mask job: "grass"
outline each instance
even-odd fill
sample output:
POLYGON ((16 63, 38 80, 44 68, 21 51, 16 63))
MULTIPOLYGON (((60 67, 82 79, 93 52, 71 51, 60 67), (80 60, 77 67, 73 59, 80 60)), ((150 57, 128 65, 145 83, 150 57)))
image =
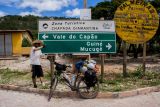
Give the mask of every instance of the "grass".
POLYGON ((109 74, 105 76, 104 83, 101 84, 101 91, 105 91, 114 92, 130 90, 140 88, 154 86, 160 85, 160 72, 148 71, 146 73, 144 77, 142 71, 141 65, 140 67, 139 67, 133 72, 128 73, 128 77, 124 78, 122 74, 116 73, 118 74, 109 74))
MULTIPOLYGON (((23 86, 32 87, 32 83, 31 72, 16 71, 18 70, 13 71, 9 69, 0 69, 0 84, 10 84, 19 86, 23 86)), ((49 72, 45 72, 44 76, 45 80, 46 81, 48 81, 49 83, 50 79, 50 74, 49 72)), ((47 83, 47 85, 43 87, 44 86, 41 86, 40 82, 36 82, 39 84, 37 84, 40 88, 45 89, 49 87, 47 83)))
MULTIPOLYGON (((154 86, 160 85, 160 72, 148 71, 146 73, 144 77, 142 73, 142 68, 140 65, 134 72, 130 72, 128 73, 128 77, 124 78, 122 74, 118 73, 108 74, 105 75, 105 77, 104 81, 100 86, 101 91, 115 92, 122 91, 131 90, 139 88, 154 86)), ((32 85, 31 72, 13 71, 9 69, 1 69, 0 72, 0 84, 9 84, 21 86, 28 87, 33 87, 32 85)), ((42 86, 39 81, 38 83, 37 81, 38 87, 38 88, 43 89, 48 89, 50 84, 50 72, 45 72, 44 79, 46 83, 46 86, 42 86)))
POLYGON ((28 80, 29 75, 28 72, 22 72, 16 71, 12 71, 9 69, 2 69, 4 70, 0 70, 0 83, 3 84, 10 84, 15 82, 18 81, 28 80))

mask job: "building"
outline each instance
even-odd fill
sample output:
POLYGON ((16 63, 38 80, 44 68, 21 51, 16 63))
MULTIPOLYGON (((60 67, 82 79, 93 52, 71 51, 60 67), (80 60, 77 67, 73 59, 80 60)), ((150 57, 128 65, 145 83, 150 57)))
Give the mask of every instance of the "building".
POLYGON ((0 54, 1 58, 3 56, 19 56, 23 55, 23 53, 29 54, 29 48, 26 48, 28 49, 22 47, 22 42, 25 37, 28 41, 29 42, 31 43, 33 38, 33 37, 30 31, 28 30, 0 30, 0 54), (27 52, 24 52, 24 50, 26 51, 27 49, 27 52))

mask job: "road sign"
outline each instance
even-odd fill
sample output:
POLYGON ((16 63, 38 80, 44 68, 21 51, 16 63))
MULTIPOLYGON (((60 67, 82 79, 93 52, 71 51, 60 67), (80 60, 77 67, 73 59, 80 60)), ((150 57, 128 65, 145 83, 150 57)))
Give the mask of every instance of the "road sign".
POLYGON ((91 21, 73 20, 40 20, 39 23, 39 34, 38 36, 39 40, 42 40, 46 46, 43 50, 42 48, 42 52, 46 54, 61 53, 115 53, 116 51, 116 45, 115 26, 114 21, 91 21))
POLYGON ((86 21, 78 20, 40 20, 39 23, 39 32, 55 32, 60 31, 64 32, 65 31, 69 32, 71 31, 75 32, 73 31, 84 32, 115 32, 115 26, 114 21, 99 21, 93 20, 95 21, 84 20, 86 21))
POLYGON ((115 53, 116 51, 116 37, 114 32, 110 33, 104 32, 68 32, 51 32, 47 33, 39 33, 39 40, 43 40, 43 41, 46 46, 43 50, 42 48, 42 52, 46 54, 57 53, 115 53))
POLYGON ((91 9, 80 9, 80 20, 91 20, 91 9))
POLYGON ((159 17, 154 7, 149 3, 145 2, 142 0, 128 0, 118 7, 117 12, 116 10, 114 19, 116 23, 116 31, 118 35, 121 38, 125 41, 129 43, 135 44, 142 43, 143 43, 151 39, 155 34, 158 28, 159 24, 159 17))

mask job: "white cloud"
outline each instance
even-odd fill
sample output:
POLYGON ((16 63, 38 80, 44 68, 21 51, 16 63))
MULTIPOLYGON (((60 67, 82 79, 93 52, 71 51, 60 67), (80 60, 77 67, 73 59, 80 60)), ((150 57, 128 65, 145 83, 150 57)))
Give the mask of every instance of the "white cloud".
POLYGON ((0 0, 0 4, 2 5, 3 3, 3 5, 12 6, 16 4, 22 0, 0 0))
POLYGON ((43 16, 39 13, 31 12, 21 12, 19 15, 23 16, 30 15, 39 16, 43 16))
MULTIPOLYGON (((78 0, 0 0, 0 4, 2 5, 14 7, 19 9, 23 9, 21 10, 25 9, 30 8, 32 12, 23 12, 19 14, 24 16, 25 15, 31 14, 32 15, 41 16, 41 13, 47 11, 57 11, 61 10, 61 9, 66 7, 66 8, 71 6, 75 7, 73 6, 77 6, 78 2, 78 0)), ((2 17, 4 13, 1 12, 0 14, 2 14, 2 17)))
POLYGON ((55 11, 60 10, 64 7, 72 6, 76 6, 77 4, 77 0, 22 0, 21 2, 17 4, 19 8, 26 8, 28 7, 33 9, 38 12, 51 11, 55 11))
POLYGON ((65 13, 66 16, 69 17, 79 17, 80 15, 80 9, 76 8, 72 10, 67 10, 65 13))
POLYGON ((2 17, 6 15, 8 14, 2 11, 0 11, 0 17, 2 17))

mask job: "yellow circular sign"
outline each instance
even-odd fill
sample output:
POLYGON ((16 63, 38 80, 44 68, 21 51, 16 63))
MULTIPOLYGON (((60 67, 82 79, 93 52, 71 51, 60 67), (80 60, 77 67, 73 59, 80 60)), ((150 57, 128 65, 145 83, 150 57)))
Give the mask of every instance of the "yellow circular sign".
POLYGON ((123 4, 119 6, 115 14, 114 18, 116 25, 116 32, 121 39, 122 37, 122 40, 126 41, 126 42, 134 44, 143 43, 151 39, 155 34, 158 28, 159 24, 159 17, 157 12, 153 6, 149 3, 145 2, 142 0, 129 0, 123 3, 123 4))

